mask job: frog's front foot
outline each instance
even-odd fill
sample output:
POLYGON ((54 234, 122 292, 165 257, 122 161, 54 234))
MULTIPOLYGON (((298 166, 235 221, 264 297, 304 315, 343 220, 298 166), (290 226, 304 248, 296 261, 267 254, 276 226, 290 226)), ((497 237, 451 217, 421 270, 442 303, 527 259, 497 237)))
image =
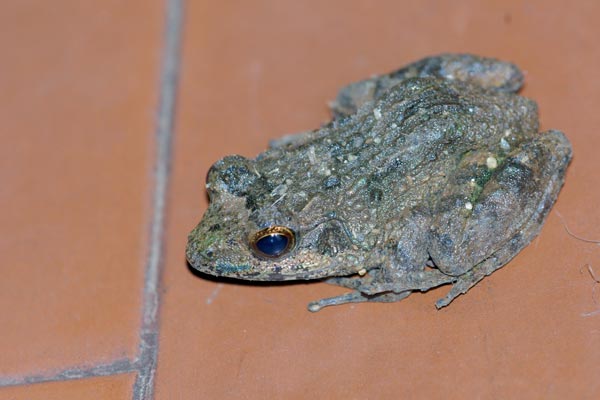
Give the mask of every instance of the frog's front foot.
POLYGON ((467 282, 459 280, 452 286, 450 290, 446 296, 436 301, 435 305, 438 310, 448 305, 458 296, 467 292, 471 286, 475 284, 476 282, 472 284, 467 284, 467 282))

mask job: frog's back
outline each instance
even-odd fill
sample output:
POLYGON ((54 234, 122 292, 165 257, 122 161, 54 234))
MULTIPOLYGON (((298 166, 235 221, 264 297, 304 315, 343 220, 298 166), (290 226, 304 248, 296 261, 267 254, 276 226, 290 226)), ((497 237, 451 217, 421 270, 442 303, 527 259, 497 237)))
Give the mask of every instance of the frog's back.
POLYGON ((315 197, 331 208, 351 210, 357 203, 374 208, 386 204, 386 200, 408 206, 421 203, 426 196, 444 181, 445 174, 456 166, 463 154, 479 149, 495 152, 502 150, 502 133, 509 131, 520 132, 513 139, 519 141, 522 136, 537 134, 536 105, 532 101, 510 93, 437 78, 408 78, 391 88, 377 100, 363 105, 355 114, 335 120, 323 128, 312 133, 312 139, 300 144, 270 149, 258 157, 258 167, 276 187, 285 186, 286 193, 294 194, 285 200, 291 212, 298 212, 315 197), (427 186, 427 191, 417 188, 427 186))

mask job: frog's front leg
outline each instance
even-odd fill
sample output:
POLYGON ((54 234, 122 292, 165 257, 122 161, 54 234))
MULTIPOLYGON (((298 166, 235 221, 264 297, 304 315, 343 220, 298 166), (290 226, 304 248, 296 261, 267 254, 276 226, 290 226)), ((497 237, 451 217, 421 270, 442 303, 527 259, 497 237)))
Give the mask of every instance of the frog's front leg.
POLYGON ((343 295, 322 299, 312 302, 308 305, 308 310, 312 312, 318 311, 324 307, 349 303, 366 302, 391 302, 400 300, 410 294, 410 292, 399 294, 388 293, 379 295, 375 293, 368 294, 363 293, 373 286, 373 282, 378 282, 381 278, 381 274, 379 270, 375 269, 364 275, 359 275, 332 277, 325 280, 326 283, 352 289, 354 290, 343 295))
POLYGON ((396 222, 396 229, 387 233, 378 247, 371 254, 371 258, 364 270, 369 272, 363 276, 359 275, 336 277, 329 278, 325 282, 355 290, 343 295, 314 302, 309 305, 309 310, 316 311, 326 306, 355 302, 395 302, 407 297, 412 291, 425 291, 433 287, 454 281, 455 277, 446 275, 436 269, 426 268, 429 256, 427 250, 430 220, 425 211, 419 208, 415 208, 402 214, 396 222))
POLYGON ((414 291, 426 291, 434 287, 453 282, 457 278, 445 274, 435 269, 425 269, 420 272, 401 273, 396 275, 388 282, 390 277, 380 270, 371 270, 367 276, 336 277, 327 279, 325 282, 353 289, 353 291, 342 295, 311 302, 308 306, 309 311, 315 312, 327 306, 337 305, 349 303, 368 302, 394 302, 399 301, 407 297, 414 291))
POLYGON ((400 293, 396 293, 390 292, 373 295, 367 295, 358 291, 352 291, 354 292, 349 292, 342 295, 323 299, 309 303, 307 307, 309 311, 314 312, 320 311, 324 307, 351 303, 370 302, 397 302, 409 296, 411 292, 407 291, 400 293))

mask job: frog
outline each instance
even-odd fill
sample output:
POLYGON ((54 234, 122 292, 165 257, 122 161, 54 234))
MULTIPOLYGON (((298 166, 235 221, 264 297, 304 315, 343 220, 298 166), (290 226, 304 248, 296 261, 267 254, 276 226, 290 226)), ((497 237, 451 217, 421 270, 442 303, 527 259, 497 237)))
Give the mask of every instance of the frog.
POLYGON ((237 155, 227 156, 213 164, 206 177, 209 204, 199 224, 190 232, 185 255, 190 266, 203 274, 252 281, 320 280, 349 289, 344 294, 311 302, 307 310, 315 312, 327 306, 368 302, 398 302, 414 292, 423 292, 448 284, 451 288, 434 305, 440 310, 495 271, 507 264, 539 234, 564 182, 573 151, 569 140, 558 130, 539 131, 537 102, 518 94, 524 83, 524 73, 513 63, 476 55, 448 53, 427 57, 389 73, 373 76, 342 88, 331 105, 332 119, 318 128, 273 140, 266 150, 253 159, 237 155))

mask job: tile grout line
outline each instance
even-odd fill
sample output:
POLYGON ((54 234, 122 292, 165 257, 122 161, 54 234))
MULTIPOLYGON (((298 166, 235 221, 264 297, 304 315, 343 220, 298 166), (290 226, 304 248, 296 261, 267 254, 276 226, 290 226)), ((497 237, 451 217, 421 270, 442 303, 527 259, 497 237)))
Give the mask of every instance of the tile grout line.
POLYGON ((172 143, 175 107, 180 60, 180 49, 183 20, 183 0, 166 0, 166 10, 164 44, 155 136, 156 144, 156 156, 154 170, 155 187, 152 196, 152 219, 150 228, 149 251, 146 267, 143 298, 143 313, 140 331, 140 341, 136 363, 138 370, 133 390, 133 400, 153 399, 154 381, 158 352, 158 329, 159 289, 164 249, 163 237, 165 226, 165 218, 172 153, 172 143))
POLYGON ((103 364, 90 367, 84 367, 78 366, 69 368, 52 375, 43 375, 43 374, 12 378, 10 377, 4 377, 0 378, 0 388, 5 387, 41 383, 80 379, 116 375, 132 372, 138 370, 137 365, 128 359, 121 359, 109 364, 103 364))
POLYGON ((152 218, 150 230, 149 250, 143 292, 143 313, 140 331, 140 341, 137 360, 121 359, 109 364, 101 364, 90 367, 74 366, 52 375, 34 375, 15 377, 0 377, 0 388, 14 386, 116 375, 138 371, 134 387, 133 400, 139 400, 152 398, 158 348, 158 293, 163 250, 163 238, 166 202, 171 159, 172 135, 176 93, 180 61, 180 48, 183 14, 183 0, 166 0, 166 17, 164 43, 156 128, 155 132, 156 150, 154 177, 155 185, 152 195, 152 218))

